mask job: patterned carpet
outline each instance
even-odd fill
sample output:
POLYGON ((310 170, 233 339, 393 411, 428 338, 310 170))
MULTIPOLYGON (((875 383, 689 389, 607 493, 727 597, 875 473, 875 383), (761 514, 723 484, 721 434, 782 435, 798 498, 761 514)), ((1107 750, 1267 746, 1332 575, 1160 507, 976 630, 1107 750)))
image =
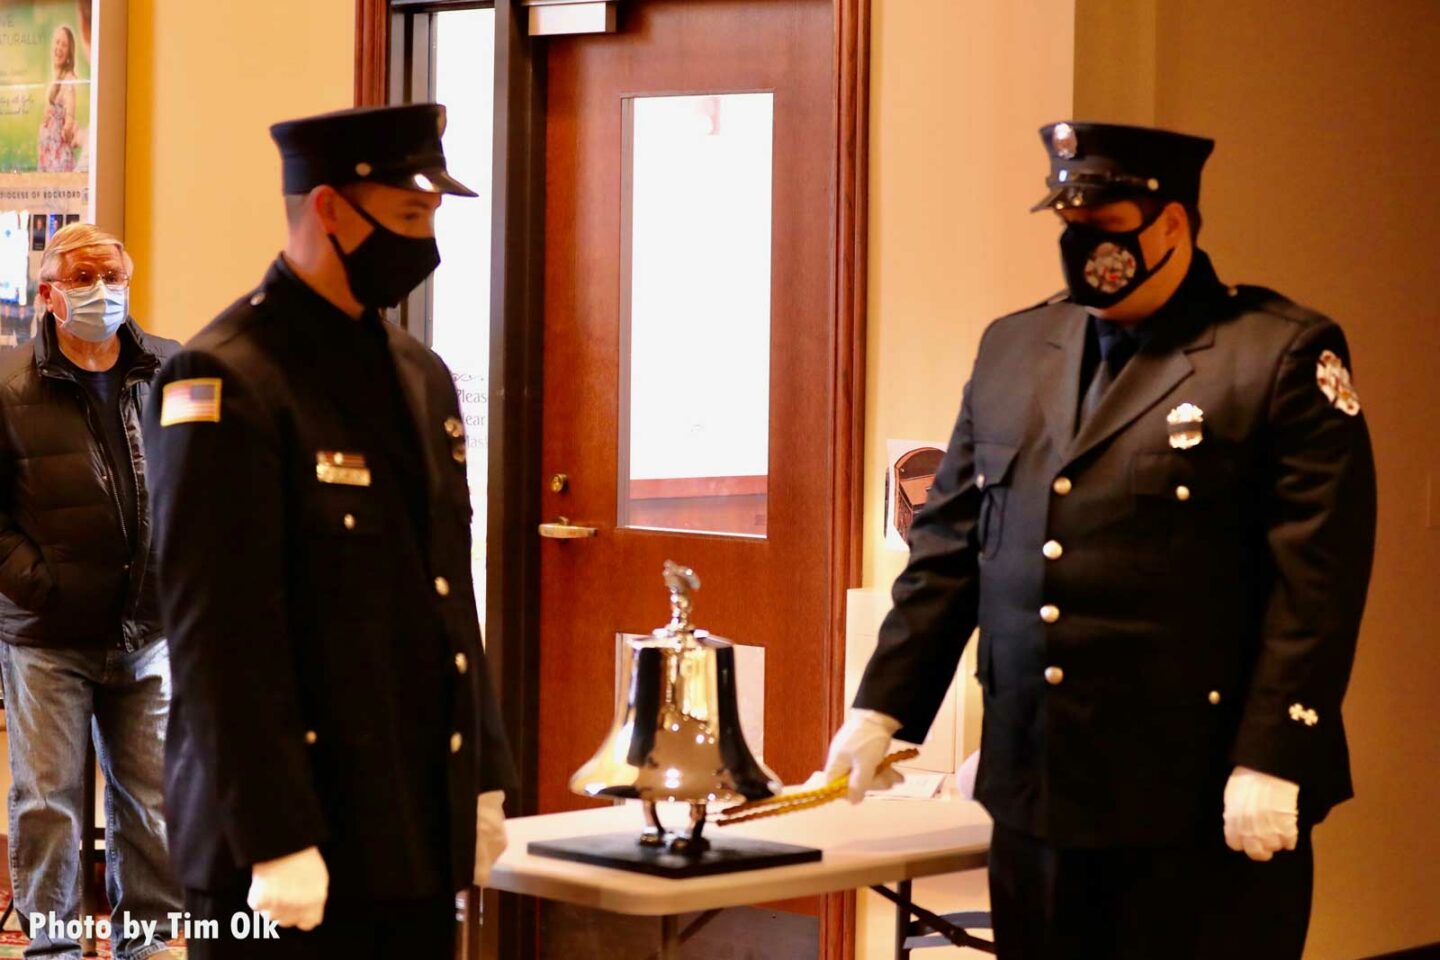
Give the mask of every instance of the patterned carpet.
MULTIPOLYGON (((17 917, 12 916, 0 934, 0 960, 23 957, 24 946, 29 942, 27 937, 18 930, 19 922, 17 917)), ((7 838, 0 834, 0 915, 9 905, 12 897, 8 864, 8 847, 7 838)), ((97 944, 99 958, 112 958, 109 942, 97 944)), ((177 960, 184 960, 187 951, 181 946, 171 948, 171 952, 177 960)), ((103 883, 99 883, 97 888, 103 891, 103 883)), ((99 915, 108 917, 108 913, 99 915)))

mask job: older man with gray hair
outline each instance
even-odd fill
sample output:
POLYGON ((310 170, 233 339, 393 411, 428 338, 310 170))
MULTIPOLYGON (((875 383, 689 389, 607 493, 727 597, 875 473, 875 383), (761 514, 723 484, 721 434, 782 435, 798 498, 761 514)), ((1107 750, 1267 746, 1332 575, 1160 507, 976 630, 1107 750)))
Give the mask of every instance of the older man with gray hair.
POLYGON ((33 937, 25 957, 81 958, 80 944, 67 932, 67 921, 79 920, 81 874, 78 861, 82 822, 94 814, 81 806, 91 724, 105 781, 107 890, 114 916, 114 955, 121 960, 138 960, 166 953, 167 912, 180 910, 179 891, 169 864, 162 804, 163 748, 170 698, 169 659, 157 612, 141 426, 151 381, 178 344, 148 335, 127 315, 132 262, 119 240, 88 224, 72 224, 53 234, 42 259, 38 294, 46 309, 37 338, 0 359, 0 668, 3 672, 13 785, 10 792, 10 862, 15 901, 33 937), (159 937, 127 934, 122 918, 136 925, 159 921, 159 937))

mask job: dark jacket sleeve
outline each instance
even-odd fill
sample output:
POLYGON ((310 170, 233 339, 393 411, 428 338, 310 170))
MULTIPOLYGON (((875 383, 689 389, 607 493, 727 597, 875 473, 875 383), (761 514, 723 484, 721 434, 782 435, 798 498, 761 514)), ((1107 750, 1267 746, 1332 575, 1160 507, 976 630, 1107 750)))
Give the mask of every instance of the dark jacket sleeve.
POLYGON ((259 392, 208 355, 186 351, 173 358, 160 373, 146 416, 145 442, 159 562, 161 607, 169 638, 176 710, 215 784, 222 831, 239 866, 261 862, 317 845, 327 834, 304 743, 305 727, 297 699, 287 613, 285 474, 278 432, 259 392), (222 382, 220 421, 160 425, 165 385, 185 378, 219 378, 222 382))
POLYGON ((1317 367, 1328 350, 1349 369, 1349 353, 1341 328, 1328 321, 1305 328, 1292 342, 1279 367, 1269 410, 1269 493, 1267 538, 1276 580, 1264 614, 1258 655, 1232 757, 1235 763, 1299 783, 1302 788, 1327 774, 1317 767, 1332 755, 1326 747, 1340 738, 1340 705, 1349 679, 1372 565, 1376 518, 1376 484, 1370 439, 1357 401, 1348 413, 1342 396, 1333 401, 1319 386, 1317 367))
POLYGON ((0 406, 0 592, 20 608, 33 612, 41 609, 54 585, 53 577, 38 546, 18 525, 14 516, 14 454, 10 444, 8 424, 3 422, 11 413, 0 406))
POLYGON ((882 712, 902 722, 896 738, 922 744, 951 684, 962 652, 976 625, 978 606, 978 548, 975 535, 981 495, 975 484, 970 391, 968 386, 947 450, 926 501, 911 527, 909 561, 892 588, 893 607, 880 628, 878 645, 866 669, 853 706, 882 712))

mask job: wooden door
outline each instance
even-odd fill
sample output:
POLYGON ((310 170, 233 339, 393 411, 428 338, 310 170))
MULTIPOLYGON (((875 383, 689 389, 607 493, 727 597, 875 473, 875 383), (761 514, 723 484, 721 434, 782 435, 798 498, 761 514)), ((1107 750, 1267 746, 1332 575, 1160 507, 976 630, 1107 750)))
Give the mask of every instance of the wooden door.
POLYGON ((765 650, 765 760, 786 782, 799 782, 822 762, 833 711, 835 381, 835 31, 831 0, 639 0, 623 4, 618 34, 555 39, 548 44, 544 290, 543 515, 596 529, 592 539, 547 540, 541 545, 540 686, 538 793, 540 813, 584 805, 566 789, 568 778, 601 744, 613 712, 617 633, 648 633, 669 618, 660 572, 667 558, 693 567, 702 580, 695 621, 712 632, 765 650), (737 449, 738 468, 704 467, 706 445, 675 434, 692 412, 698 427, 737 449), (762 149, 769 105, 768 217, 733 213, 732 206, 753 205, 757 155, 762 149), (694 144, 663 132, 675 124, 750 145, 694 144), (729 306, 746 317, 740 345, 726 340, 729 306), (755 331, 759 289, 737 294, 740 285, 767 286, 761 339, 755 331), (667 156, 695 174, 681 193, 667 156), (656 464, 656 450, 696 466, 656 464), (674 228, 674 243, 656 245, 654 232, 674 228), (639 437, 637 422, 674 442, 639 437), (712 194, 740 188, 735 205, 712 194), (755 245, 764 242, 770 251, 757 266, 755 245), (694 217, 672 215, 677 198, 694 217), (738 151, 718 163, 710 149, 738 151), (675 276, 684 276, 684 296, 673 290, 675 276))

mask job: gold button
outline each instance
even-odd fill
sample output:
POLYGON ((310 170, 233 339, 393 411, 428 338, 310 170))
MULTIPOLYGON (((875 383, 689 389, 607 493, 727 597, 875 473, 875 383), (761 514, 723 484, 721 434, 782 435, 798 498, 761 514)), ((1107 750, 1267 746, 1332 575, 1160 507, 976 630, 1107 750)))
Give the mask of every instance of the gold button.
POLYGON ((1073 487, 1072 481, 1068 478, 1062 476, 1057 478, 1052 485, 1052 489, 1057 496, 1065 496, 1069 494, 1073 487))
POLYGON ((444 423, 444 429, 447 435, 453 439, 458 439, 464 436, 464 431, 462 422, 458 419, 454 417, 449 417, 444 423))
POLYGON ((1187 486, 1182 485, 1175 487, 1175 495, 1178 501, 1189 501, 1191 494, 1190 490, 1187 486))
POLYGON ((344 528, 348 530, 355 530, 357 523, 355 516, 347 513, 343 519, 344 528))
POLYGON ((434 581, 435 590, 438 595, 442 597, 447 597, 450 592, 450 585, 447 579, 443 577, 436 577, 434 581))
POLYGON ((452 457, 455 462, 462 464, 466 463, 466 450, 464 440, 458 440, 453 444, 452 451, 452 457))
POLYGON ((1063 547, 1058 541, 1050 540, 1044 544, 1042 551, 1044 556, 1050 560, 1057 560, 1062 556, 1064 551, 1063 547))
POLYGON ((304 738, 307 745, 313 745, 317 742, 318 736, 316 732, 312 730, 305 732, 304 738))
POLYGON ((1058 685, 1064 680, 1064 673, 1062 669, 1056 666, 1050 666, 1045 669, 1044 673, 1045 681, 1051 685, 1058 685))
POLYGON ((454 658, 454 662, 458 673, 463 675, 468 671, 468 659, 463 652, 456 654, 454 658))
POLYGON ((1219 704, 1221 701, 1221 696, 1220 692, 1216 690, 1212 690, 1207 697, 1210 704, 1215 705, 1219 704))
POLYGON ((986 475, 982 473, 977 475, 976 480, 976 487, 983 489, 986 483, 986 475))
POLYGON ((457 732, 452 734, 450 741, 450 749, 453 754, 459 753, 463 745, 463 738, 461 734, 457 732))
POLYGON ((1040 613, 1041 619, 1045 622, 1051 624, 1057 622, 1060 616, 1060 612, 1057 606, 1047 604, 1041 608, 1040 613))
POLYGON ((366 162, 361 162, 356 164, 355 168, 355 173, 362 178, 367 177, 374 171, 372 165, 366 162))

